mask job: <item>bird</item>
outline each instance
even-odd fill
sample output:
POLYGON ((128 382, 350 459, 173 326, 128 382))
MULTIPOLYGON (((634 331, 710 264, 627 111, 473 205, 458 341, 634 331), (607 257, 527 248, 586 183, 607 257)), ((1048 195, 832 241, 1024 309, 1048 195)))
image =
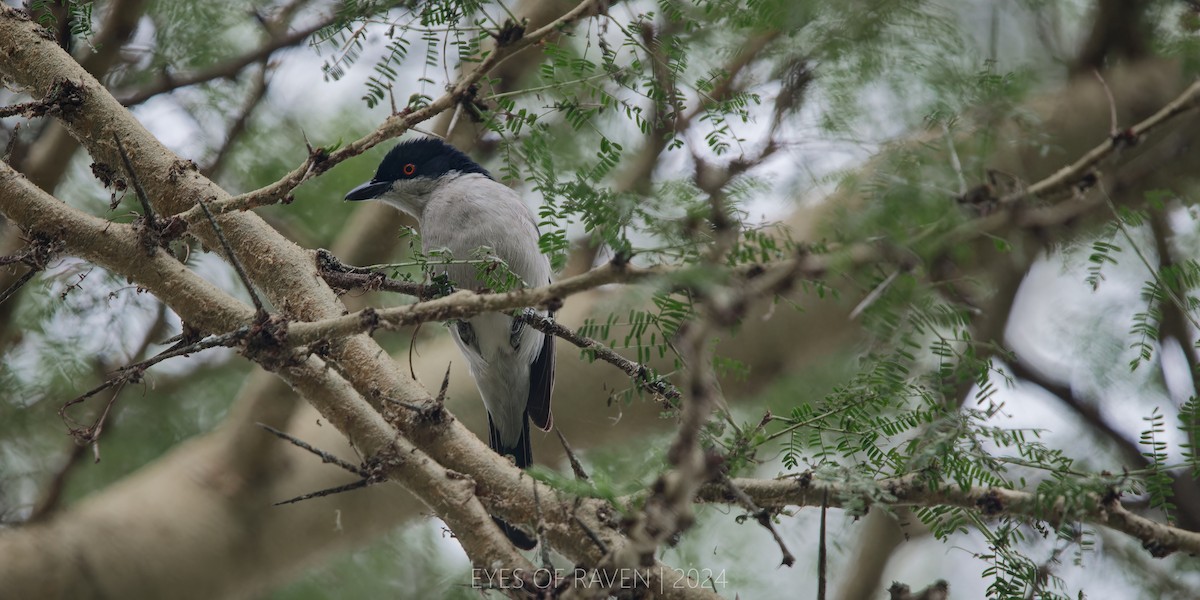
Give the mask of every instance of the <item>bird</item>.
MULTIPOLYGON (((349 191, 344 198, 349 201, 378 200, 416 218, 424 252, 446 251, 456 261, 445 265, 433 260, 429 263, 457 289, 484 291, 489 285, 475 264, 464 264, 458 261, 477 257, 482 247, 490 258, 500 259, 525 286, 536 287, 551 282, 551 267, 548 257, 540 251, 538 221, 517 192, 494 179, 487 170, 456 148, 438 139, 426 137, 400 142, 383 157, 373 178, 349 191)), ((491 312, 451 322, 450 333, 466 361, 488 414, 489 446, 502 456, 512 456, 517 467, 524 469, 532 464, 529 422, 548 432, 554 426, 551 405, 555 371, 554 338, 507 314, 491 312)), ((516 540, 510 525, 497 521, 518 546, 529 540, 516 540)), ((536 314, 549 315, 549 311, 537 310, 536 314)))

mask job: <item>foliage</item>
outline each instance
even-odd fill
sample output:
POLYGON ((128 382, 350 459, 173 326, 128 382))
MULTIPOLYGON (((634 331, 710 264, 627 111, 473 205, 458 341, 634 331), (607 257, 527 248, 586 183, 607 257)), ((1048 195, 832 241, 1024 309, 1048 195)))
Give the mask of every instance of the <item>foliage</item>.
MULTIPOLYGON (((1188 188, 1146 194, 1130 206, 1108 199, 1102 222, 1063 239, 1045 260, 1060 266, 1082 297, 1125 291, 1114 312, 1090 306, 1090 319, 1117 321, 1114 352, 1099 352, 1110 333, 1074 323, 1064 341, 1072 367, 1093 368, 1146 394, 1131 401, 1144 423, 1131 441, 1145 462, 1120 463, 1047 426, 1011 423, 1018 383, 1011 365, 1027 360, 1011 347, 990 296, 989 267, 1038 251, 1017 229, 1003 229, 976 245, 954 236, 989 215, 959 202, 975 185, 1006 180, 992 165, 1012 152, 1060 156, 1028 105, 1032 96, 1058 84, 1054 62, 980 46, 961 15, 939 3, 914 0, 830 2, 785 0, 625 3, 540 46, 537 66, 524 81, 485 80, 456 109, 455 119, 477 123, 490 171, 536 202, 541 248, 559 271, 582 246, 603 260, 669 268, 671 273, 586 317, 577 331, 621 352, 683 388, 689 366, 674 345, 690 322, 703 316, 704 300, 746 284, 746 273, 800 256, 828 262, 827 274, 796 281, 795 292, 769 299, 770 307, 741 313, 727 335, 734 339, 758 319, 855 302, 856 346, 810 372, 760 365, 719 349, 711 366, 744 401, 703 430, 704 443, 737 476, 809 473, 818 480, 845 483, 844 513, 855 518, 896 500, 879 480, 920 473, 930 490, 993 486, 1034 491, 1036 519, 934 504, 913 509, 921 524, 947 545, 978 542, 971 559, 991 598, 1068 598, 1095 588, 1058 575, 1065 555, 1084 566, 1096 548, 1083 510, 1107 494, 1141 495, 1170 522, 1180 519, 1173 484, 1199 474, 1200 405, 1194 394, 1172 414, 1149 400, 1163 394, 1164 342, 1182 330, 1193 336, 1200 307, 1200 260, 1160 256, 1154 225, 1190 199, 1188 188), (815 235, 800 234, 761 207, 770 202, 776 215, 813 186, 839 195, 815 235), (804 150, 809 137, 844 151, 858 162, 801 170, 801 161, 820 162, 828 152, 804 150), (716 261, 706 262, 722 231, 721 218, 732 219, 737 234, 716 261), (844 251, 861 244, 880 249, 878 262, 856 264, 844 251), (760 55, 739 66, 738 55, 756 36, 771 36, 760 55)), ((232 150, 233 166, 219 177, 229 188, 252 189, 269 184, 303 161, 306 144, 334 146, 377 124, 381 112, 423 108, 444 91, 460 67, 482 61, 514 23, 505 4, 458 0, 415 3, 344 0, 313 43, 327 87, 353 80, 352 104, 331 106, 321 114, 258 114, 232 150)), ((59 425, 45 407, 114 364, 89 361, 95 354, 126 354, 130 343, 98 350, 77 343, 82 321, 130 321, 141 296, 104 272, 72 280, 81 268, 51 271, 14 320, 26 338, 8 347, 0 373, 0 430, 8 443, 0 459, 24 491, 3 500, 27 507, 36 481, 52 470, 56 448, 43 440, 59 425)), ((192 70, 218 63, 248 25, 223 2, 155 3, 154 42, 141 66, 114 75, 114 86, 137 87, 167 70, 192 70)), ((131 404, 120 423, 164 419, 156 434, 113 444, 113 462, 129 468, 152 461, 180 438, 206 431, 225 407, 202 403, 205 394, 229 399, 244 369, 219 362, 195 367, 204 383, 131 404)), ((330 246, 347 222, 338 192, 368 177, 373 153, 299 189, 296 203, 260 211, 307 247, 330 246)), ((664 466, 659 438, 611 455, 593 451, 584 457, 595 478, 582 483, 548 468, 533 475, 569 493, 608 500, 622 509, 664 466)), ((373 265, 394 278, 436 283, 439 265, 470 263, 495 292, 523 284, 486 247, 467 257, 422 252, 416 232, 406 230, 390 241, 407 254, 402 262, 373 265)), ((201 129, 219 124, 248 83, 218 80, 176 98, 201 129)), ((298 597, 400 554, 409 537, 431 536, 429 527, 392 540, 277 594, 298 597)), ((1161 18, 1154 23, 1159 49, 1198 65, 1196 41, 1161 18)), ((69 2, 73 36, 91 38, 92 2, 69 2)), ((74 481, 70 501, 116 480, 116 473, 91 473, 74 481)), ((624 405, 653 401, 632 381, 624 389, 600 391, 624 405)), ((123 220, 92 190, 71 201, 114 220, 123 220)), ((1030 24, 1057 13, 1045 3, 1024 2, 1030 24)), ((212 156, 222 140, 202 138, 196 156, 212 156)), ((453 580, 447 564, 431 559, 420 564, 453 580)), ((65 186, 85 186, 87 174, 79 168, 65 186)), ((797 331, 795 344, 823 344, 797 331)), ((679 553, 697 553, 684 536, 679 553)), ((413 594, 407 582, 386 585, 413 594)), ((1130 585, 1152 587, 1132 574, 1130 585)))
POLYGON ((55 15, 56 4, 65 7, 64 11, 67 28, 71 36, 81 38, 90 44, 93 33, 92 14, 95 2, 90 1, 68 0, 30 0, 29 7, 30 13, 36 16, 37 22, 48 29, 53 30, 59 26, 58 19, 55 15))

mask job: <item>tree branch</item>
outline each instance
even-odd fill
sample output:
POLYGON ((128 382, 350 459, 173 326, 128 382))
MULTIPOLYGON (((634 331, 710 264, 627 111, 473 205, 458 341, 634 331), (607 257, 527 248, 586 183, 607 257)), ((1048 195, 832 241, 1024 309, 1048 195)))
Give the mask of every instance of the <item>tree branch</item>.
MULTIPOLYGON (((510 546, 464 479, 448 475, 446 469, 396 434, 392 428, 365 402, 343 378, 318 359, 294 356, 273 363, 278 372, 341 430, 354 439, 360 450, 382 462, 389 478, 403 483, 451 524, 470 555, 486 564, 496 561, 514 568, 528 568, 531 573, 533 567, 510 546)), ((53 231, 62 234, 69 249, 98 265, 128 275, 158 295, 186 321, 205 327, 235 319, 245 321, 251 310, 201 279, 160 248, 147 258, 131 228, 86 215, 44 194, 4 163, 0 162, 0 211, 28 230, 53 231)), ((483 444, 469 432, 464 432, 477 444, 483 444)))
MULTIPOLYGON (((524 311, 518 318, 540 331, 560 338, 588 352, 592 357, 614 365, 632 379, 638 387, 649 393, 660 395, 671 403, 679 399, 680 393, 669 381, 655 374, 651 368, 626 358, 604 344, 592 338, 580 335, 551 318, 524 311)), ((387 291, 424 297, 428 291, 423 284, 386 278, 378 271, 361 270, 341 265, 344 270, 326 270, 325 265, 328 259, 318 250, 318 259, 322 264, 322 276, 334 286, 349 289, 356 288, 374 291, 387 291)))
MULTIPOLYGON (((519 469, 487 450, 485 444, 448 414, 437 423, 410 413, 390 416, 408 438, 399 438, 366 401, 380 403, 384 396, 417 405, 432 402, 426 391, 406 377, 369 338, 358 336, 333 342, 326 349, 339 368, 335 372, 318 358, 281 355, 269 364, 367 455, 408 457, 395 464, 386 461, 388 478, 403 483, 445 518, 474 560, 515 567, 524 565, 489 519, 485 525, 477 522, 475 509, 441 495, 449 492, 436 489, 450 478, 438 463, 486 482, 476 489, 489 508, 512 523, 534 521, 531 485, 519 469), (406 448, 395 450, 402 439, 411 439, 431 455, 406 448)), ((43 231, 63 238, 75 253, 140 282, 170 305, 184 320, 207 331, 229 331, 251 320, 253 311, 202 280, 161 250, 148 258, 134 251, 137 239, 130 227, 86 216, 47 196, 5 165, 0 168, 0 210, 28 230, 43 231)), ((188 168, 152 138, 92 80, 82 74, 85 108, 64 119, 90 146, 94 154, 113 157, 113 148, 104 144, 116 126, 136 160, 152 201, 175 207, 185 198, 206 197, 226 198, 227 194, 188 168)), ((312 258, 263 225, 256 215, 242 213, 222 217, 222 227, 250 274, 277 306, 289 306, 291 315, 319 319, 339 312, 335 295, 316 278, 312 258)), ((5 9, 0 14, 0 50, 10 51, 11 60, 0 65, 35 88, 59 80, 55 68, 72 73, 69 59, 57 60, 27 23, 5 9)), ((577 561, 597 561, 593 545, 578 547, 585 534, 575 523, 562 520, 572 511, 613 548, 624 544, 605 515, 610 510, 600 501, 571 502, 567 510, 545 510, 548 541, 577 561)), ((538 493, 543 505, 562 501, 556 491, 543 487, 538 493)), ((215 235, 204 230, 193 232, 215 246, 215 235)))
POLYGON ((201 170, 206 177, 213 178, 224 169, 225 163, 237 141, 246 131, 251 116, 265 98, 269 85, 267 73, 272 66, 264 60, 260 64, 242 108, 235 119, 228 126, 224 140, 209 163, 201 170))
MULTIPOLYGON (((540 41, 560 29, 590 14, 596 7, 599 0, 584 0, 571 10, 552 22, 513 41, 500 44, 480 62, 476 68, 465 74, 445 93, 426 106, 412 111, 403 111, 390 117, 374 131, 332 153, 319 152, 310 156, 304 163, 281 179, 265 187, 238 196, 227 201, 213 203, 210 208, 217 214, 233 211, 241 211, 281 201, 299 185, 347 159, 357 156, 381 143, 404 133, 413 126, 434 116, 469 97, 472 89, 489 71, 509 56, 540 41)), ((198 209, 193 208, 182 216, 190 222, 199 217, 198 209)))
POLYGON ((140 104, 155 96, 182 88, 218 79, 235 77, 247 67, 257 62, 263 61, 279 50, 299 44, 318 31, 338 21, 338 15, 330 14, 309 25, 294 32, 285 34, 272 34, 267 41, 253 50, 213 66, 191 73, 174 76, 163 74, 158 81, 138 90, 129 92, 118 101, 123 105, 129 107, 140 104))
POLYGON ((1045 197, 1077 187, 1082 188, 1090 187, 1088 176, 1093 176, 1093 168, 1103 160, 1121 149, 1138 143, 1144 136, 1169 122, 1174 118, 1195 108, 1200 104, 1200 82, 1196 82, 1154 114, 1095 147, 1074 162, 1042 180, 1027 187, 1013 192, 998 199, 1000 206, 1006 206, 1031 197, 1045 197))
MULTIPOLYGON (((690 272, 700 267, 691 266, 673 267, 669 266, 637 267, 623 263, 609 263, 591 271, 537 288, 525 288, 503 293, 478 293, 462 289, 447 296, 413 304, 383 309, 369 308, 350 314, 317 321, 293 323, 288 328, 287 343, 294 347, 382 328, 393 329, 424 322, 464 318, 487 312, 496 312, 529 307, 556 305, 568 296, 613 283, 642 283, 662 277, 669 286, 673 276, 684 280, 690 272)), ((778 275, 785 273, 789 276, 818 278, 826 273, 831 264, 843 264, 839 260, 857 264, 876 255, 869 249, 865 254, 804 255, 791 259, 763 265, 747 265, 731 270, 731 275, 749 280, 777 282, 778 275)), ((853 246, 851 252, 862 249, 853 246)))
MULTIPOLYGON (((952 483, 936 482, 918 474, 876 481, 874 486, 819 480, 807 473, 797 477, 770 480, 735 479, 734 483, 761 507, 781 509, 791 506, 820 507, 826 496, 830 507, 845 507, 849 502, 895 506, 954 506, 974 511, 986 517, 1029 518, 1053 522, 1076 519, 1115 529, 1140 540, 1153 556, 1162 557, 1176 551, 1200 554, 1200 534, 1165 525, 1131 513, 1121 503, 1115 490, 1102 497, 1095 494, 1073 499, 1040 497, 1036 494, 1007 488, 977 486, 964 489, 952 483), (879 500, 878 492, 885 493, 887 500, 879 500)), ((725 487, 718 484, 709 484, 702 487, 697 496, 698 501, 734 504, 738 501, 725 487)))

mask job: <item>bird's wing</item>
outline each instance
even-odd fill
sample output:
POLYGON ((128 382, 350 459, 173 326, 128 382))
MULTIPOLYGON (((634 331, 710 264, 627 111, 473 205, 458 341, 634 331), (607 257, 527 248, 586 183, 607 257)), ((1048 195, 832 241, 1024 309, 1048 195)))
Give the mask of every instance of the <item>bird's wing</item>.
POLYGON ((555 356, 554 349, 555 335, 545 334, 541 350, 531 366, 529 392, 526 408, 530 418, 536 426, 548 432, 553 427, 553 417, 551 409, 551 401, 553 390, 555 366, 555 356))

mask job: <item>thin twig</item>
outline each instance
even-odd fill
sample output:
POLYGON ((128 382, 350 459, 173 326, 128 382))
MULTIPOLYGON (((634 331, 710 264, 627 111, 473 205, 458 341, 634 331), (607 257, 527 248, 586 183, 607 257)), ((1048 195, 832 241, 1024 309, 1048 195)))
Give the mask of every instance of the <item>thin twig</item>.
POLYGON ((868 308, 877 301, 898 276, 902 270, 897 269, 890 274, 887 278, 873 289, 851 312, 848 317, 848 320, 854 321, 868 308))
MULTIPOLYGON (((732 325, 751 302, 773 287, 763 287, 763 281, 774 281, 774 277, 765 273, 726 295, 702 292, 699 296, 701 304, 698 316, 686 322, 679 330, 679 354, 689 370, 688 397, 679 411, 679 426, 666 454, 669 468, 660 473, 652 485, 650 494, 625 528, 629 543, 605 556, 598 564, 603 567, 634 568, 649 564, 660 546, 692 525, 694 499, 701 484, 723 476, 717 462, 706 452, 702 444, 704 428, 714 410, 723 404, 713 365, 714 346, 710 343, 719 326, 732 325)), ((714 241, 705 256, 704 268, 713 268, 723 263, 737 236, 735 222, 728 213, 724 196, 718 188, 699 186, 709 193, 714 241)), ((795 268, 786 270, 789 279, 795 275, 795 268)), ((697 180, 701 168, 697 162, 697 180)))
MULTIPOLYGON (((416 352, 416 345, 420 330, 423 324, 417 324, 417 326, 409 337, 409 346, 407 356, 408 360, 409 374, 414 381, 420 381, 415 371, 415 367, 413 358, 416 352)), ((448 365, 447 376, 449 369, 448 365)))
POLYGON ((125 169, 131 180, 137 197, 143 209, 143 218, 145 219, 146 227, 145 231, 152 232, 158 232, 157 223, 146 192, 137 176, 129 156, 120 139, 119 135, 114 132, 113 138, 125 169))
POLYGON ((1174 287, 1163 279, 1161 271, 1152 263, 1136 241, 1123 219, 1115 204, 1102 184, 1100 190, 1108 207, 1113 215, 1115 224, 1121 232, 1139 260, 1148 271, 1155 282, 1173 304, 1180 310, 1180 314, 1191 323, 1192 327, 1200 329, 1200 319, 1196 318, 1188 308, 1188 304, 1180 297, 1174 287))
POLYGON ((260 318, 265 315, 266 311, 262 302, 259 298, 243 266, 225 237, 222 230, 216 221, 214 216, 203 199, 198 199, 197 201, 215 232, 228 258, 246 289, 256 310, 256 315, 260 318))
MULTIPOLYGON (((67 451, 67 457, 42 490, 26 523, 32 523, 46 520, 60 508, 64 491, 67 486, 69 475, 82 460, 86 447, 73 441, 67 451)), ((167 306, 161 302, 156 302, 157 310, 154 322, 147 330, 138 346, 129 355, 131 359, 139 359, 144 356, 155 339, 160 336, 167 323, 167 306)), ((93 361, 96 371, 103 374, 107 372, 103 358, 98 356, 93 361)), ((160 384, 155 389, 161 389, 160 384)))
POLYGON ((302 495, 287 500, 274 503, 274 506, 280 506, 299 502, 307 500, 346 492, 367 487, 379 482, 365 478, 355 482, 302 495))
POLYGON ((147 193, 136 172, 128 153, 118 135, 114 132, 113 137, 119 154, 126 172, 133 185, 136 196, 143 210, 142 224, 138 229, 137 234, 145 252, 149 256, 153 255, 160 247, 166 247, 165 242, 187 225, 183 221, 173 217, 169 217, 163 221, 156 218, 147 193))
MULTIPOLYGON (((652 368, 627 359, 597 340, 577 334, 548 317, 529 311, 516 317, 539 331, 558 337, 588 352, 596 358, 616 366, 632 378, 638 387, 652 394, 656 394, 668 400, 670 404, 676 404, 680 396, 679 390, 668 381, 656 374, 652 368)), ((344 265, 331 255, 318 253, 322 276, 334 286, 348 288, 358 288, 402 293, 423 297, 429 292, 425 285, 384 278, 381 273, 344 265)))
POLYGON ((667 399, 671 405, 677 404, 681 395, 678 389, 668 381, 658 376, 651 367, 627 359, 597 340, 577 334, 551 318, 529 311, 517 317, 539 331, 558 337, 586 351, 594 357, 614 365, 631 377, 639 388, 667 399))
POLYGON ((68 426, 72 435, 81 443, 95 443, 99 436, 108 413, 115 402, 121 388, 128 382, 139 381, 146 370, 152 366, 167 359, 194 353, 215 347, 236 345, 249 334, 249 328, 243 326, 232 332, 207 338, 196 342, 169 349, 148 359, 127 365, 116 370, 110 378, 87 392, 67 402, 58 409, 58 414, 68 426), (80 427, 65 413, 70 407, 83 402, 95 395, 112 387, 119 388, 108 401, 102 414, 89 427, 80 427))
POLYGON ((452 363, 448 363, 446 371, 438 393, 435 399, 435 402, 438 407, 444 406, 450 381, 450 376, 452 363))
MULTIPOLYGON (((545 286, 519 289, 502 293, 479 293, 463 290, 431 300, 383 309, 370 308, 343 316, 289 324, 287 344, 292 347, 304 346, 322 340, 381 328, 396 329, 421 322, 467 318, 478 314, 557 304, 565 297, 612 283, 632 284, 659 278, 668 290, 693 291, 694 287, 686 282, 686 276, 703 268, 694 265, 638 267, 622 262, 610 263, 585 273, 560 280, 545 286)), ((848 247, 839 252, 820 255, 801 253, 794 257, 764 264, 745 264, 728 270, 728 275, 746 278, 750 286, 762 291, 773 286, 784 286, 801 276, 817 278, 823 276, 834 262, 856 264, 864 264, 881 258, 880 250, 873 245, 861 244, 848 247)))
POLYGON ((1097 69, 1093 69, 1093 74, 1099 82, 1107 98, 1110 111, 1110 136, 1114 136, 1118 135, 1119 129, 1116 101, 1112 92, 1101 73, 1097 69))
MULTIPOLYGON (((814 479, 810 473, 797 477, 770 480, 735 478, 734 482, 761 506, 767 508, 801 506, 837 508, 864 502, 869 506, 881 502, 869 489, 885 490, 888 495, 887 506, 955 506, 978 512, 990 518, 1009 516, 1053 520, 1062 518, 1062 511, 1069 510, 1072 518, 1108 527, 1140 540, 1157 556, 1165 556, 1175 551, 1200 554, 1200 533, 1160 523, 1132 512, 1123 505, 1115 492, 1102 494, 1092 493, 1073 498, 1071 506, 1047 505, 1044 497, 1036 493, 1002 487, 979 486, 961 487, 956 482, 932 480, 930 472, 918 472, 902 476, 882 479, 867 488, 863 484, 814 479)), ((696 495, 697 501, 725 503, 730 501, 726 487, 716 484, 705 484, 696 495)))
POLYGON ((581 519, 580 519, 577 514, 572 513, 572 520, 583 530, 585 534, 600 551, 603 554, 607 555, 609 552, 609 548, 605 542, 581 519))
POLYGON ((31 255, 32 251, 29 247, 26 247, 10 255, 0 256, 0 266, 3 266, 20 262, 23 262, 31 255))
MULTIPOLYGON (((99 445, 99 441, 109 416, 121 392, 125 387, 128 380, 124 380, 119 383, 105 404, 100 416, 96 419, 91 427, 87 428, 86 439, 90 443, 93 453, 93 463, 99 463, 101 459, 99 445)), ((72 435, 76 435, 78 432, 72 430, 72 435)))
POLYGON ((0 118, 6 118, 19 115, 30 118, 43 116, 53 104, 44 100, 34 100, 7 106, 0 107, 0 118))
POLYGON ((770 532, 783 554, 781 565, 789 567, 793 566, 796 560, 794 555, 790 552, 771 520, 772 516, 770 512, 758 507, 750 497, 736 485, 732 479, 727 476, 722 476, 722 482, 733 496, 751 515, 759 524, 770 532))
POLYGON ((347 290, 357 288, 369 291, 386 291, 409 295, 419 298, 425 298, 428 292, 427 288, 424 284, 387 278, 383 273, 368 268, 345 265, 327 250, 319 249, 317 253, 318 267, 322 276, 330 286, 347 290))
POLYGON ((282 431, 261 422, 254 423, 263 429, 284 440, 321 458, 323 463, 333 464, 338 466, 349 472, 359 475, 365 479, 369 479, 371 475, 369 471, 360 465, 354 465, 327 452, 314 447, 301 440, 282 431))
POLYGON ((1037 567, 1034 580, 1032 584, 1024 597, 1027 600, 1034 600, 1041 597, 1040 591, 1046 584, 1053 571, 1053 566, 1061 563, 1060 556, 1069 548, 1080 540, 1064 540, 1063 545, 1056 545, 1049 556, 1037 567))
POLYGON ((827 592, 827 529, 826 524, 827 520, 828 498, 828 492, 826 491, 823 498, 820 515, 818 550, 818 581, 817 600, 825 600, 827 592))
POLYGON ((553 429, 557 435, 564 450, 567 456, 574 475, 577 480, 585 481, 590 480, 581 463, 578 459, 572 448, 567 441, 560 428, 553 429))
POLYGON ((384 400, 389 403, 402 407, 414 412, 422 414, 428 414, 432 409, 432 407, 419 405, 413 403, 392 398, 385 398, 384 400))
POLYGON ((959 184, 959 196, 967 194, 968 187, 963 170, 962 164, 953 141, 953 137, 950 130, 944 122, 941 125, 953 168, 957 177, 959 184))
POLYGON ((1130 128, 1122 135, 1107 139, 1071 164, 1034 184, 1001 197, 998 201, 1001 206, 1012 204, 1026 198, 1043 197, 1077 184, 1099 162, 1113 153, 1121 146, 1120 140, 1127 138, 1126 143, 1137 140, 1176 117, 1200 105, 1200 81, 1197 81, 1157 112, 1130 128))
POLYGON ((0 294, 0 304, 2 304, 14 295, 35 276, 40 272, 40 269, 31 268, 0 294))
POLYGON ((1149 463, 1142 453, 1142 449, 1114 426, 1096 406, 1075 394, 1071 387, 1054 381, 1029 366, 1025 361, 1017 360, 1008 362, 1008 371, 1018 379, 1040 387, 1045 391, 1055 397, 1078 416, 1085 420, 1090 428, 1116 446, 1123 462, 1136 468, 1145 468, 1149 463))
MULTIPOLYGON (((23 249, 11 255, 0 257, 0 266, 21 262, 30 268, 0 294, 0 305, 12 297, 38 273, 43 271, 64 244, 59 240, 52 240, 40 235, 34 235, 23 249)), ((0 162, 0 166, 6 163, 0 162)))
POLYGON ((246 131, 249 120, 255 110, 262 102, 266 95, 269 85, 267 74, 270 67, 265 57, 260 63, 251 89, 241 110, 236 118, 228 126, 225 138, 209 164, 201 169, 202 174, 211 179, 221 171, 235 144, 246 131))
POLYGON ((460 115, 462 112, 463 104, 464 103, 460 102, 455 105, 455 108, 452 114, 451 120, 446 130, 448 135, 452 135, 458 121, 460 115))
POLYGON ((208 81, 235 76, 248 66, 269 57, 278 50, 299 44, 316 32, 338 20, 338 15, 334 13, 322 18, 311 25, 293 33, 274 37, 253 50, 232 59, 192 73, 177 75, 164 75, 156 82, 139 90, 134 91, 118 100, 122 105, 129 107, 142 103, 157 95, 208 81))
MULTIPOLYGON (((282 178, 262 188, 245 193, 213 206, 216 213, 249 209, 276 202, 284 198, 302 183, 349 158, 357 156, 385 141, 400 135, 416 125, 450 108, 472 94, 472 90, 490 71, 512 55, 539 42, 570 24, 592 13, 600 0, 582 0, 573 8, 556 19, 533 31, 524 33, 521 37, 499 44, 477 63, 476 67, 464 75, 441 96, 423 107, 391 116, 372 132, 322 157, 318 168, 312 168, 311 161, 307 160, 282 178)), ((180 215, 190 222, 199 216, 190 210, 180 215)))

